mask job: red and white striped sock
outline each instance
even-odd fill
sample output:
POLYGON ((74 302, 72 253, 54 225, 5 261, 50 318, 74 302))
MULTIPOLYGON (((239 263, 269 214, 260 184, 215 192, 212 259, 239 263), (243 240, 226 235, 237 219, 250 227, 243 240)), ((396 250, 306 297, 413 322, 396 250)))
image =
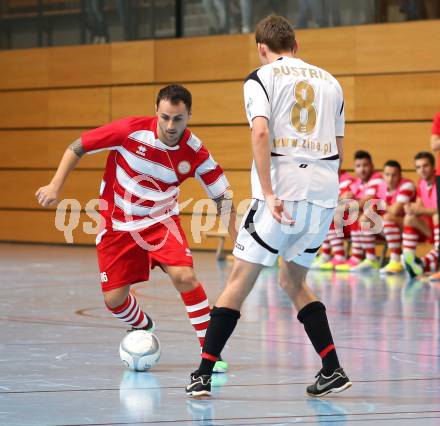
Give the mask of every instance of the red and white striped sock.
POLYGON ((399 262, 402 250, 401 247, 401 233, 400 229, 396 223, 388 221, 383 221, 384 227, 383 231, 388 247, 390 251, 390 259, 399 262))
POLYGON ((439 231, 438 227, 434 227, 434 246, 429 253, 422 258, 423 263, 425 268, 425 272, 434 272, 437 270, 438 264, 438 255, 439 235, 439 231))
POLYGON ((327 237, 324 241, 321 246, 321 255, 324 262, 326 262, 330 260, 331 258, 331 246, 329 241, 329 237, 327 237))
POLYGON ((334 229, 330 229, 327 238, 329 241, 331 245, 332 251, 334 258, 338 261, 342 261, 346 260, 346 257, 343 242, 343 238, 338 236, 337 231, 334 229))
POLYGON ((361 231, 358 229, 353 229, 351 232, 352 247, 351 248, 351 256, 356 259, 360 261, 363 259, 364 255, 364 251, 362 242, 362 238, 361 231))
POLYGON ((366 255, 366 258, 370 260, 376 260, 375 248, 375 244, 376 236, 369 231, 361 231, 362 245, 366 255))
POLYGON ((134 328, 141 329, 148 325, 148 318, 140 308, 138 303, 135 297, 131 294, 129 294, 124 302, 119 306, 115 308, 112 308, 107 305, 107 307, 113 315, 113 316, 130 325, 134 328))
POLYGON ((206 331, 208 327, 210 319, 210 306, 204 289, 202 283, 199 286, 192 290, 187 292, 181 293, 181 297, 185 305, 191 323, 195 330, 201 346, 203 349, 206 331))
POLYGON ((409 226, 404 226, 403 231, 402 237, 403 241, 403 251, 404 253, 411 252, 415 253, 419 237, 418 234, 417 230, 413 227, 409 226))
POLYGON ((438 258, 438 251, 435 247, 435 249, 433 249, 428 253, 421 259, 423 263, 425 272, 434 272, 437 270, 438 258))

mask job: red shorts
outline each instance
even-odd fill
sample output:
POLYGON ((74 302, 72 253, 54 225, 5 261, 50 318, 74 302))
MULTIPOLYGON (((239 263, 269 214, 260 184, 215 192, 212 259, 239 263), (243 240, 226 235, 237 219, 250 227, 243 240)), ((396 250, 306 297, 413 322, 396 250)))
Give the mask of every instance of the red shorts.
POLYGON ((160 223, 154 225, 150 227, 133 233, 121 231, 106 230, 97 246, 98 262, 100 271, 102 291, 105 292, 128 285, 148 280, 150 269, 161 265, 193 267, 192 255, 187 242, 185 235, 178 218, 173 218, 176 227, 167 227, 160 223))
MULTIPOLYGON (((353 230, 358 230, 358 223, 357 221, 349 225, 344 226, 342 229, 343 235, 344 233, 343 238, 348 238, 350 237, 353 230)), ((334 220, 331 224, 330 229, 331 230, 335 230, 335 225, 334 220)))

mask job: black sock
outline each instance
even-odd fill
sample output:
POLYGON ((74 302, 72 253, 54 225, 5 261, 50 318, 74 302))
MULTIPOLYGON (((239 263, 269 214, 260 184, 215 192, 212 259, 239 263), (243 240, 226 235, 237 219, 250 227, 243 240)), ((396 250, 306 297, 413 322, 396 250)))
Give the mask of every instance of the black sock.
POLYGON ((301 309, 298 314, 297 318, 304 326, 306 332, 316 351, 322 359, 323 369, 323 374, 327 375, 331 375, 335 369, 340 367, 328 322, 325 305, 318 301, 314 301, 301 309))
POLYGON ((216 361, 220 355, 227 341, 231 335, 240 317, 240 312, 232 309, 222 307, 218 308, 214 306, 210 314, 210 323, 206 333, 202 354, 202 359, 198 371, 199 375, 211 375, 216 361))

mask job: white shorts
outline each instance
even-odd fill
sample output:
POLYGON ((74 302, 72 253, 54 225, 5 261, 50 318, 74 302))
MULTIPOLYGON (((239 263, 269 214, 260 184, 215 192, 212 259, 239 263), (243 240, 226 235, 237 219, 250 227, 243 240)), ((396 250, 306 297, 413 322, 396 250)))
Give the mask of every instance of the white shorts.
POLYGON ((253 200, 242 221, 233 253, 238 258, 253 263, 269 266, 274 264, 278 256, 289 262, 294 262, 305 267, 310 267, 322 243, 327 235, 334 213, 334 208, 326 208, 304 201, 285 201, 284 206, 295 222, 292 226, 281 224, 276 221, 271 214, 265 202, 260 200, 253 200))

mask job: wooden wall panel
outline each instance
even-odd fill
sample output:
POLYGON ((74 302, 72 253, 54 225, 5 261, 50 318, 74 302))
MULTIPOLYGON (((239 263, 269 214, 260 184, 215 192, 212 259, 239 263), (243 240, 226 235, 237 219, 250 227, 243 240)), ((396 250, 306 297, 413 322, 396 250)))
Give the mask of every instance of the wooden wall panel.
POLYGON ((96 89, 79 89, 23 91, 0 92, 0 128, 36 128, 59 127, 94 127, 109 121, 110 115, 110 97, 108 88, 100 88, 96 89))
POLYGON ((434 73, 386 75, 368 76, 359 76, 355 78, 355 91, 354 120, 359 121, 413 120, 431 120, 440 105, 440 72, 434 73))
MULTIPOLYGON (((14 208, 20 209, 40 208, 35 196, 37 189, 48 184, 53 175, 53 171, 42 171, 38 170, 22 171, 8 171, 2 170, 0 173, 0 180, 2 184, 0 187, 0 208, 14 208)), ((60 195, 60 199, 75 199, 79 201, 83 209, 88 201, 99 197, 99 192, 100 184, 103 173, 100 171, 74 171, 67 180, 63 190, 60 195)))
POLYGON ((223 126, 201 127, 194 127, 191 129, 196 136, 199 137, 217 162, 225 169, 250 169, 252 162, 251 134, 248 125, 241 125, 239 126, 223 126))
POLYGON ((86 89, 77 89, 55 90, 49 91, 49 127, 95 127, 107 123, 110 119, 110 88, 88 88, 86 89))
POLYGON ((440 69, 440 55, 433 53, 438 51, 438 42, 440 38, 440 20, 424 21, 378 25, 370 25, 354 27, 356 40, 356 72, 364 74, 371 73, 386 73, 432 71, 440 69))
MULTIPOLYGON (((44 168, 55 169, 58 165, 65 150, 70 144, 79 137, 85 129, 71 130, 6 130, 0 131, 0 169, 5 168, 44 168), (29 155, 21 155, 21 152, 29 153, 29 155)), ((91 155, 85 155, 76 168, 103 168, 107 154, 104 152, 91 155)))
POLYGON ((111 119, 113 120, 128 116, 137 115, 155 115, 155 102, 158 88, 155 86, 133 86, 131 87, 115 87, 111 88, 111 119))
POLYGON ((129 42, 111 43, 111 83, 116 84, 149 83, 154 81, 154 41, 133 41, 129 42))
POLYGON ((224 36, 217 36, 164 40, 156 40, 155 45, 155 82, 175 82, 243 79, 251 70, 249 62, 248 49, 248 44, 249 35, 228 35, 224 36))
POLYGON ((0 128, 5 128, 48 127, 49 117, 48 111, 49 99, 49 95, 47 91, 12 91, 8 92, 0 92, 0 128))
POLYGON ((356 70, 355 53, 357 47, 356 32, 356 27, 339 27, 335 28, 331 28, 307 30, 298 30, 296 36, 299 46, 297 53, 298 57, 309 63, 316 65, 335 75, 347 75, 354 74, 356 70))
MULTIPOLYGON (((55 225, 55 212, 44 210, 38 211, 16 210, 0 210, 0 241, 7 241, 55 243, 65 244, 66 240, 63 232, 57 229, 55 225)), ((97 222, 84 213, 78 215, 78 226, 72 231, 74 244, 95 244, 96 231, 92 234, 88 234, 83 231, 84 223, 90 223, 87 226, 98 229, 97 222)), ((74 216, 67 215, 65 225, 74 224, 75 220, 74 216)), ((72 214, 77 215, 77 213, 72 214)))
POLYGON ((420 151, 430 151, 430 144, 431 122, 419 122, 407 123, 403 122, 401 123, 356 123, 350 124, 346 127, 344 168, 352 168, 354 152, 360 149, 366 150, 370 152, 377 167, 382 167, 386 160, 393 159, 399 161, 404 169, 411 169, 414 167, 413 158, 416 153, 420 151))
POLYGON ((191 91, 193 98, 193 115, 191 120, 191 124, 242 124, 247 122, 244 109, 242 82, 222 82, 220 83, 211 83, 189 84, 186 87, 191 91))
POLYGON ((419 180, 417 173, 414 171, 404 171, 403 174, 404 177, 411 180, 415 183, 419 180))
POLYGON ((0 85, 0 89, 36 88, 45 87, 49 86, 48 55, 49 49, 21 49, 17 50, 2 50, 0 53, 0 66, 1 72, 0 85))
POLYGON ((106 85, 111 84, 111 71, 110 44, 104 44, 98 45, 71 46, 55 47, 48 49, 49 55, 49 81, 50 87, 66 87, 83 86, 106 85))
POLYGON ((345 118, 346 122, 354 121, 355 117, 355 103, 356 99, 355 86, 355 77, 339 77, 338 80, 342 88, 343 92, 344 100, 345 118))
MULTIPOLYGON (((0 65, 3 70, 0 89, 57 87, 157 82, 173 82, 235 80, 240 81, 252 70, 260 66, 256 51, 254 34, 191 38, 172 40, 141 41, 100 45, 75 46, 0 52, 0 65), (182 68, 175 64, 186 64, 182 68)), ((440 68, 440 57, 434 54, 440 34, 440 26, 438 20, 405 23, 302 30, 296 31, 299 44, 298 57, 317 65, 336 75, 345 75, 434 71, 440 68)))

